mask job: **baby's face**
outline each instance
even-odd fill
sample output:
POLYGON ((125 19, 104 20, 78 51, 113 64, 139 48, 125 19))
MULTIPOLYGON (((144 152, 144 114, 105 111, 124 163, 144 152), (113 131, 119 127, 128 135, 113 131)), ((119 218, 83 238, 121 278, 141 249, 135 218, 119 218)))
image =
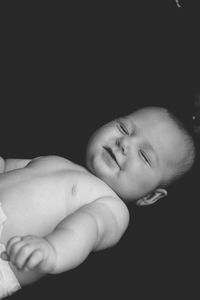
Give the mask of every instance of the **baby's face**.
POLYGON ((135 200, 150 193, 160 185, 174 169, 177 164, 185 157, 185 141, 181 131, 166 113, 165 109, 152 107, 141 109, 129 115, 113 121, 105 125, 95 132, 88 143, 86 159, 88 168, 98 177, 104 181, 124 200, 135 200))

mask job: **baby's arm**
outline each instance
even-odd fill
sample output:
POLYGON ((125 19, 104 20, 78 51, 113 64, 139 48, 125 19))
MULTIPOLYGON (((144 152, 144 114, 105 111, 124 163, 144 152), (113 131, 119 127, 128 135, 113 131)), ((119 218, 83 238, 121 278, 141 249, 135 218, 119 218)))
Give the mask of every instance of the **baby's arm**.
POLYGON ((52 233, 44 238, 32 237, 31 236, 22 238, 18 237, 14 237, 8 242, 7 249, 8 254, 11 260, 18 268, 27 269, 37 268, 40 272, 51 273, 60 273, 76 267, 84 261, 90 253, 92 251, 104 249, 113 246, 119 241, 126 229, 129 221, 129 216, 128 209, 122 201, 116 197, 104 197, 98 199, 95 201, 82 207, 73 214, 67 217, 60 223, 58 225, 52 233))

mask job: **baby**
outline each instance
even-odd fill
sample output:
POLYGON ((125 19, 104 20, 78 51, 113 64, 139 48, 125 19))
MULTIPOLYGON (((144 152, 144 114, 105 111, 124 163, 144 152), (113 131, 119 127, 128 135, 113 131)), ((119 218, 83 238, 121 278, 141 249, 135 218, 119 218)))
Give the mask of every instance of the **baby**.
POLYGON ((134 202, 138 205, 148 205, 167 195, 166 187, 174 180, 180 177, 190 169, 194 161, 195 151, 193 140, 188 133, 180 124, 165 108, 155 107, 147 107, 138 110, 129 115, 115 120, 98 129, 91 138, 88 144, 86 155, 86 163, 89 170, 66 159, 58 156, 49 156, 32 159, 9 159, 0 161, 0 250, 1 254, 0 263, 0 298, 11 294, 22 286, 29 284, 37 280, 46 273, 54 274, 66 271, 76 267, 84 261, 91 252, 101 250, 114 245, 118 242, 124 233, 129 223, 129 212, 124 202, 134 202))

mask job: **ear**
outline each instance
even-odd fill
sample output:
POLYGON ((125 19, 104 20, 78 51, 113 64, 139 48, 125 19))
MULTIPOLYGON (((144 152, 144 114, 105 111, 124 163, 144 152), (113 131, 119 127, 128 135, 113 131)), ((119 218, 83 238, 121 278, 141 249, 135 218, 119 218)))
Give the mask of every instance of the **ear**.
POLYGON ((157 189, 151 193, 136 201, 136 205, 141 206, 149 205, 154 203, 160 199, 166 196, 167 195, 167 191, 165 189, 159 188, 157 189))

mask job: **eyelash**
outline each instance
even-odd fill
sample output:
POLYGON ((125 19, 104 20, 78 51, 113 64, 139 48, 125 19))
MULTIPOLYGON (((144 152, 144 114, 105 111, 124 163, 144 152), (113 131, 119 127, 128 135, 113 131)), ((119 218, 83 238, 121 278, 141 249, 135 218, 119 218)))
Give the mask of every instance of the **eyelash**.
POLYGON ((118 119, 117 124, 118 122, 118 127, 121 133, 122 132, 124 134, 129 135, 129 131, 125 125, 120 121, 118 119))
POLYGON ((151 165, 151 163, 148 157, 144 152, 145 151, 140 150, 139 152, 142 157, 142 159, 144 159, 146 163, 149 163, 147 164, 151 165))

